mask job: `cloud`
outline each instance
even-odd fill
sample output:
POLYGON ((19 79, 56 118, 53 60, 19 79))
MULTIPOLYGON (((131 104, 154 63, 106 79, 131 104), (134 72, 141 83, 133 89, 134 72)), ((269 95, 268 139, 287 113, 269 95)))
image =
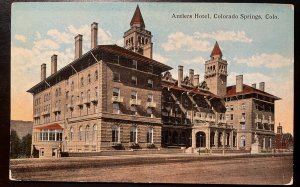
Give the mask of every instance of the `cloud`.
POLYGON ((170 51, 180 49, 188 51, 207 51, 211 49, 210 44, 208 41, 197 40, 195 37, 195 35, 187 35, 181 32, 177 32, 173 33, 168 36, 168 40, 167 42, 162 44, 162 48, 166 51, 170 51))
POLYGON ((16 34, 15 37, 15 39, 24 43, 26 42, 26 37, 23 35, 16 34))
POLYGON ((194 58, 190 60, 182 60, 183 63, 188 64, 204 64, 205 63, 205 59, 203 57, 199 56, 199 57, 194 58))
POLYGON ((167 64, 167 63, 170 59, 159 54, 158 53, 154 53, 153 55, 153 59, 163 63, 166 64, 167 64))
POLYGON ((201 33, 197 32, 193 35, 195 35, 195 38, 210 39, 212 39, 218 41, 232 41, 237 42, 250 43, 253 41, 252 39, 247 37, 245 32, 243 31, 236 31, 238 32, 232 31, 216 31, 218 32, 206 33, 201 33))
POLYGON ((57 43, 49 39, 44 39, 40 40, 34 41, 34 48, 41 50, 48 50, 59 49, 60 47, 57 43))
POLYGON ((168 37, 167 42, 166 42, 161 45, 164 50, 167 51, 179 50, 192 51, 208 51, 212 49, 212 47, 209 40, 220 41, 229 41, 236 42, 251 43, 252 39, 248 37, 244 31, 218 31, 216 32, 206 33, 202 33, 196 32, 191 35, 190 35, 180 32, 171 33, 168 37))
POLYGON ((61 43, 73 43, 74 41, 74 40, 71 34, 69 33, 64 32, 60 32, 56 29, 52 29, 48 31, 47 34, 48 35, 52 37, 56 42, 61 43))
MULTIPOLYGON (((272 81, 272 78, 263 74, 259 73, 246 73, 244 74, 243 75, 243 83, 251 86, 252 84, 256 83, 257 87, 260 81, 261 82, 265 82, 267 87, 268 86, 271 84, 267 85, 272 81)), ((229 74, 227 80, 227 85, 235 85, 236 83, 236 77, 237 75, 241 75, 240 73, 232 72, 230 73, 229 74)))
POLYGON ((290 59, 283 56, 277 53, 273 53, 267 54, 268 53, 264 53, 260 54, 257 54, 252 56, 248 58, 234 58, 234 60, 236 63, 245 64, 251 67, 263 67, 275 69, 273 68, 279 68, 283 67, 288 66, 293 63, 293 59, 290 59))

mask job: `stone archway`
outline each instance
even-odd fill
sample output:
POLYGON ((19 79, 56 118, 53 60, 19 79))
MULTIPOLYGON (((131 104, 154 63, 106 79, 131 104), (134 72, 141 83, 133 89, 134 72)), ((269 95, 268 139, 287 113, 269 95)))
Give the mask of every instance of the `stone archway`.
POLYGON ((206 134, 202 131, 200 131, 196 133, 196 147, 206 147, 206 134))

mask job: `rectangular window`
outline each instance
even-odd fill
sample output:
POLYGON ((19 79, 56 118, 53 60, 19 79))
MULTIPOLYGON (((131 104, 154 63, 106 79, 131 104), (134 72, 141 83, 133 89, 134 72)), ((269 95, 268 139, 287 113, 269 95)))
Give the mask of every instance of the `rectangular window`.
POLYGON ((230 107, 228 106, 226 106, 226 111, 230 111, 230 107))
POLYGON ((234 108, 233 109, 233 105, 232 106, 231 104, 230 109, 232 112, 234 108))
POLYGON ((132 99, 136 100, 137 98, 137 92, 136 91, 132 91, 131 94, 131 99, 132 99))
POLYGON ((147 100, 147 102, 153 102, 153 95, 148 95, 147 100))
POLYGON ((148 79, 148 81, 147 85, 149 88, 153 88, 153 80, 152 79, 148 79))
POLYGON ((114 97, 118 97, 120 94, 120 89, 118 88, 113 88, 113 95, 114 97))
POLYGON ((137 61, 136 60, 132 60, 132 68, 137 69, 137 61))
POLYGON ((119 104, 117 103, 113 103, 113 113, 118 114, 120 114, 119 104))
POLYGON ((241 105, 241 109, 244 110, 246 109, 246 105, 244 103, 241 105))
POLYGON ((132 76, 131 79, 131 83, 135 85, 137 85, 137 77, 136 76, 132 76))
POLYGON ((130 108, 131 112, 131 115, 137 115, 137 113, 136 106, 132 105, 130 108))
POLYGON ((49 130, 49 140, 51 141, 55 141, 55 130, 49 130))
POLYGON ((233 120, 233 114, 231 114, 230 117, 231 120, 233 120))
POLYGON ((120 81, 120 73, 116 72, 113 72, 113 80, 116 81, 120 81))

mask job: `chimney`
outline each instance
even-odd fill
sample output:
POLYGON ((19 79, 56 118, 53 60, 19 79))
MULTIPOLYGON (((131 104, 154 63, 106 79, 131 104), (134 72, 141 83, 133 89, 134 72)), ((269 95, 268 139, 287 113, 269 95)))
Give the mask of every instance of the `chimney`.
POLYGON ((57 55, 53 54, 51 57, 51 75, 57 72, 57 55))
POLYGON ((82 55, 82 35, 78 34, 75 38, 75 60, 81 57, 82 55))
POLYGON ((195 74, 197 75, 194 75, 193 86, 198 86, 199 84, 199 74, 195 74))
POLYGON ((252 84, 252 87, 255 88, 256 88, 256 83, 252 84))
POLYGON ((178 68, 178 87, 181 87, 181 83, 183 80, 183 66, 179 65, 178 68))
POLYGON ((193 85, 194 75, 194 70, 193 69, 189 69, 189 79, 192 85, 193 85))
POLYGON ((98 23, 94 22, 91 24, 91 49, 95 48, 98 44, 97 44, 98 28, 98 23))
POLYGON ((44 62, 41 66, 41 81, 42 81, 46 79, 46 65, 44 62))
POLYGON ((236 78, 236 92, 242 92, 243 90, 243 75, 237 75, 236 78))
POLYGON ((259 90, 264 91, 265 91, 265 82, 260 82, 259 85, 259 90))

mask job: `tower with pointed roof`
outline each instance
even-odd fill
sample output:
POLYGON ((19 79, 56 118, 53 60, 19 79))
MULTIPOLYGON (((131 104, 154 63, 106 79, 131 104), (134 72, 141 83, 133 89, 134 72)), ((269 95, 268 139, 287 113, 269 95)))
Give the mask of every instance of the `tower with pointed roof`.
POLYGON ((145 24, 140 10, 138 4, 130 23, 130 27, 132 27, 127 31, 125 32, 123 37, 124 39, 124 48, 133 51, 151 59, 152 59, 153 48, 152 37, 151 32, 145 29, 145 24))
POLYGON ((204 79, 208 86, 209 90, 209 91, 218 96, 223 96, 226 94, 227 80, 227 61, 222 59, 222 52, 218 44, 218 42, 216 42, 210 56, 210 60, 206 61, 205 64, 205 72, 204 79))

